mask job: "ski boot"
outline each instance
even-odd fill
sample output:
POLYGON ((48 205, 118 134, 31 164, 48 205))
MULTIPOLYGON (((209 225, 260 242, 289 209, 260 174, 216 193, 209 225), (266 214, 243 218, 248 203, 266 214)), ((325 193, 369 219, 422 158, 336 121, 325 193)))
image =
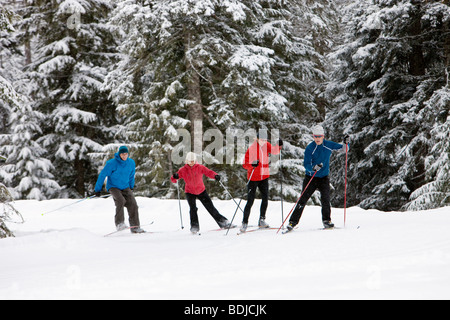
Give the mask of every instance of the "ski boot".
POLYGON ((289 224, 287 226, 285 231, 281 233, 285 234, 294 230, 295 225, 291 222, 289 222, 289 224))
POLYGON ((248 223, 242 223, 242 226, 240 228, 240 232, 242 233, 246 232, 248 225, 248 223))
POLYGON ((147 232, 146 231, 139 227, 134 227, 136 228, 130 228, 131 233, 135 234, 139 234, 147 232))
POLYGON ((116 225, 116 229, 117 231, 121 231, 127 229, 128 227, 125 223, 121 222, 123 223, 120 223, 116 225))
POLYGON ((259 221, 258 226, 260 229, 266 228, 270 228, 270 226, 265 222, 265 218, 261 218, 259 221))
POLYGON ((199 226, 191 226, 190 231, 193 235, 194 233, 194 235, 199 233, 199 226))
POLYGON ((324 230, 325 229, 330 229, 334 228, 334 224, 329 220, 327 220, 323 221, 324 230))
POLYGON ((226 220, 218 225, 221 227, 219 228, 223 229, 227 229, 236 228, 237 226, 232 224, 227 220, 226 220))

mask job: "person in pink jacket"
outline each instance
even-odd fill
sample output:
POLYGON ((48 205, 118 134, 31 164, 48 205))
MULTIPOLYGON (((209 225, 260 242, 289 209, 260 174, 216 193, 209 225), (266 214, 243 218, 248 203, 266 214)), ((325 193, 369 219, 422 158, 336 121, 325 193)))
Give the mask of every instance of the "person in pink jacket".
POLYGON ((221 215, 214 206, 206 190, 203 180, 203 175, 204 175, 219 182, 221 177, 215 172, 196 162, 196 157, 194 153, 191 152, 187 154, 186 161, 186 165, 171 177, 172 183, 177 183, 177 179, 184 179, 185 183, 185 190, 186 198, 190 207, 190 213, 191 233, 198 233, 199 229, 198 209, 196 205, 196 199, 198 198, 219 226, 221 228, 228 228, 230 224, 227 218, 221 215))

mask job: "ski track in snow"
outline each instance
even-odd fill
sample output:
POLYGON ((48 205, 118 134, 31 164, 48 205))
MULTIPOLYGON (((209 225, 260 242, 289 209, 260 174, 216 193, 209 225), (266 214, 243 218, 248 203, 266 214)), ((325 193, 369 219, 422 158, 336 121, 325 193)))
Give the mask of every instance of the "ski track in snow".
MULTIPOLYGON (((181 228, 177 201, 137 197, 143 229, 154 233, 133 235, 127 230, 107 237, 103 237, 114 230, 114 204, 112 199, 91 199, 51 213, 45 213, 77 200, 17 201, 15 205, 25 218, 25 224, 8 224, 17 237, 0 240, 0 299, 264 299, 450 299, 450 239, 447 228, 450 223, 450 207, 420 212, 382 212, 357 208, 347 208, 347 225, 343 226, 343 209, 332 209, 333 222, 342 229, 322 230, 320 207, 308 206, 305 210, 297 230, 284 235, 273 230, 263 230, 237 236, 239 229, 231 229, 227 237, 224 231, 210 231, 218 227, 203 207, 198 203, 201 235, 192 235, 189 230, 189 209, 186 201, 182 201, 184 229, 181 228)), ((281 224, 280 202, 270 202, 266 221, 274 228, 281 224)), ((215 201, 215 205, 221 213, 231 220, 235 207, 234 201, 215 201)), ((260 200, 254 203, 249 225, 257 225, 260 200)), ((234 223, 240 225, 242 214, 238 211, 234 223)), ((293 204, 285 204, 285 218, 293 204)))

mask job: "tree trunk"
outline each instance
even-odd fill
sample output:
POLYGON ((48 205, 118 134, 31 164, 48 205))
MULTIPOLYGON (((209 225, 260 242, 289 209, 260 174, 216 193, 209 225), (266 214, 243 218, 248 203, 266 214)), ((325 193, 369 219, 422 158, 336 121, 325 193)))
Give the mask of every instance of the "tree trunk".
POLYGON ((422 48, 419 37, 422 32, 421 17, 421 3, 416 1, 416 8, 414 8, 414 19, 408 32, 410 36, 413 36, 412 50, 409 56, 409 74, 415 76, 422 76, 426 74, 425 62, 422 48))
POLYGON ((85 178, 86 170, 85 168, 86 162, 85 160, 75 159, 74 161, 75 171, 77 175, 75 184, 75 188, 78 193, 83 197, 85 196, 85 178))
MULTIPOLYGON (((450 89, 450 36, 447 34, 444 39, 444 50, 446 58, 445 68, 446 78, 446 87, 450 89)), ((447 20, 444 25, 444 29, 443 29, 446 33, 450 31, 450 21, 447 20)))
MULTIPOLYGON (((200 77, 196 69, 195 60, 193 60, 189 52, 191 46, 192 36, 190 31, 185 29, 184 40, 187 77, 187 99, 193 102, 190 106, 188 112, 191 123, 191 146, 194 146, 192 151, 198 155, 201 155, 203 148, 203 107, 201 99, 200 77)), ((197 161, 201 162, 200 157, 197 161)))

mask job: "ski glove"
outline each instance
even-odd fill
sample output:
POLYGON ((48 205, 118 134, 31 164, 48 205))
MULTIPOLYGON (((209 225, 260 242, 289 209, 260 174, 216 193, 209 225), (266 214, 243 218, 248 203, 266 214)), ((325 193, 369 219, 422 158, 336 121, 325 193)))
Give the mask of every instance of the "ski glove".
POLYGON ((282 139, 279 139, 278 144, 281 148, 282 147, 284 142, 283 141, 282 139))
POLYGON ((322 162, 321 164, 318 164, 313 167, 314 172, 315 171, 319 171, 323 166, 322 162))
POLYGON ((254 168, 258 167, 259 163, 259 160, 257 160, 252 163, 252 167, 254 168))
POLYGON ((344 138, 344 144, 349 144, 350 142, 350 138, 347 134, 344 138))
POLYGON ((221 180, 221 176, 220 175, 216 175, 215 178, 216 181, 220 181, 221 180))
POLYGON ((178 173, 174 173, 176 174, 173 174, 173 178, 176 180, 180 179, 179 178, 179 174, 178 173))

